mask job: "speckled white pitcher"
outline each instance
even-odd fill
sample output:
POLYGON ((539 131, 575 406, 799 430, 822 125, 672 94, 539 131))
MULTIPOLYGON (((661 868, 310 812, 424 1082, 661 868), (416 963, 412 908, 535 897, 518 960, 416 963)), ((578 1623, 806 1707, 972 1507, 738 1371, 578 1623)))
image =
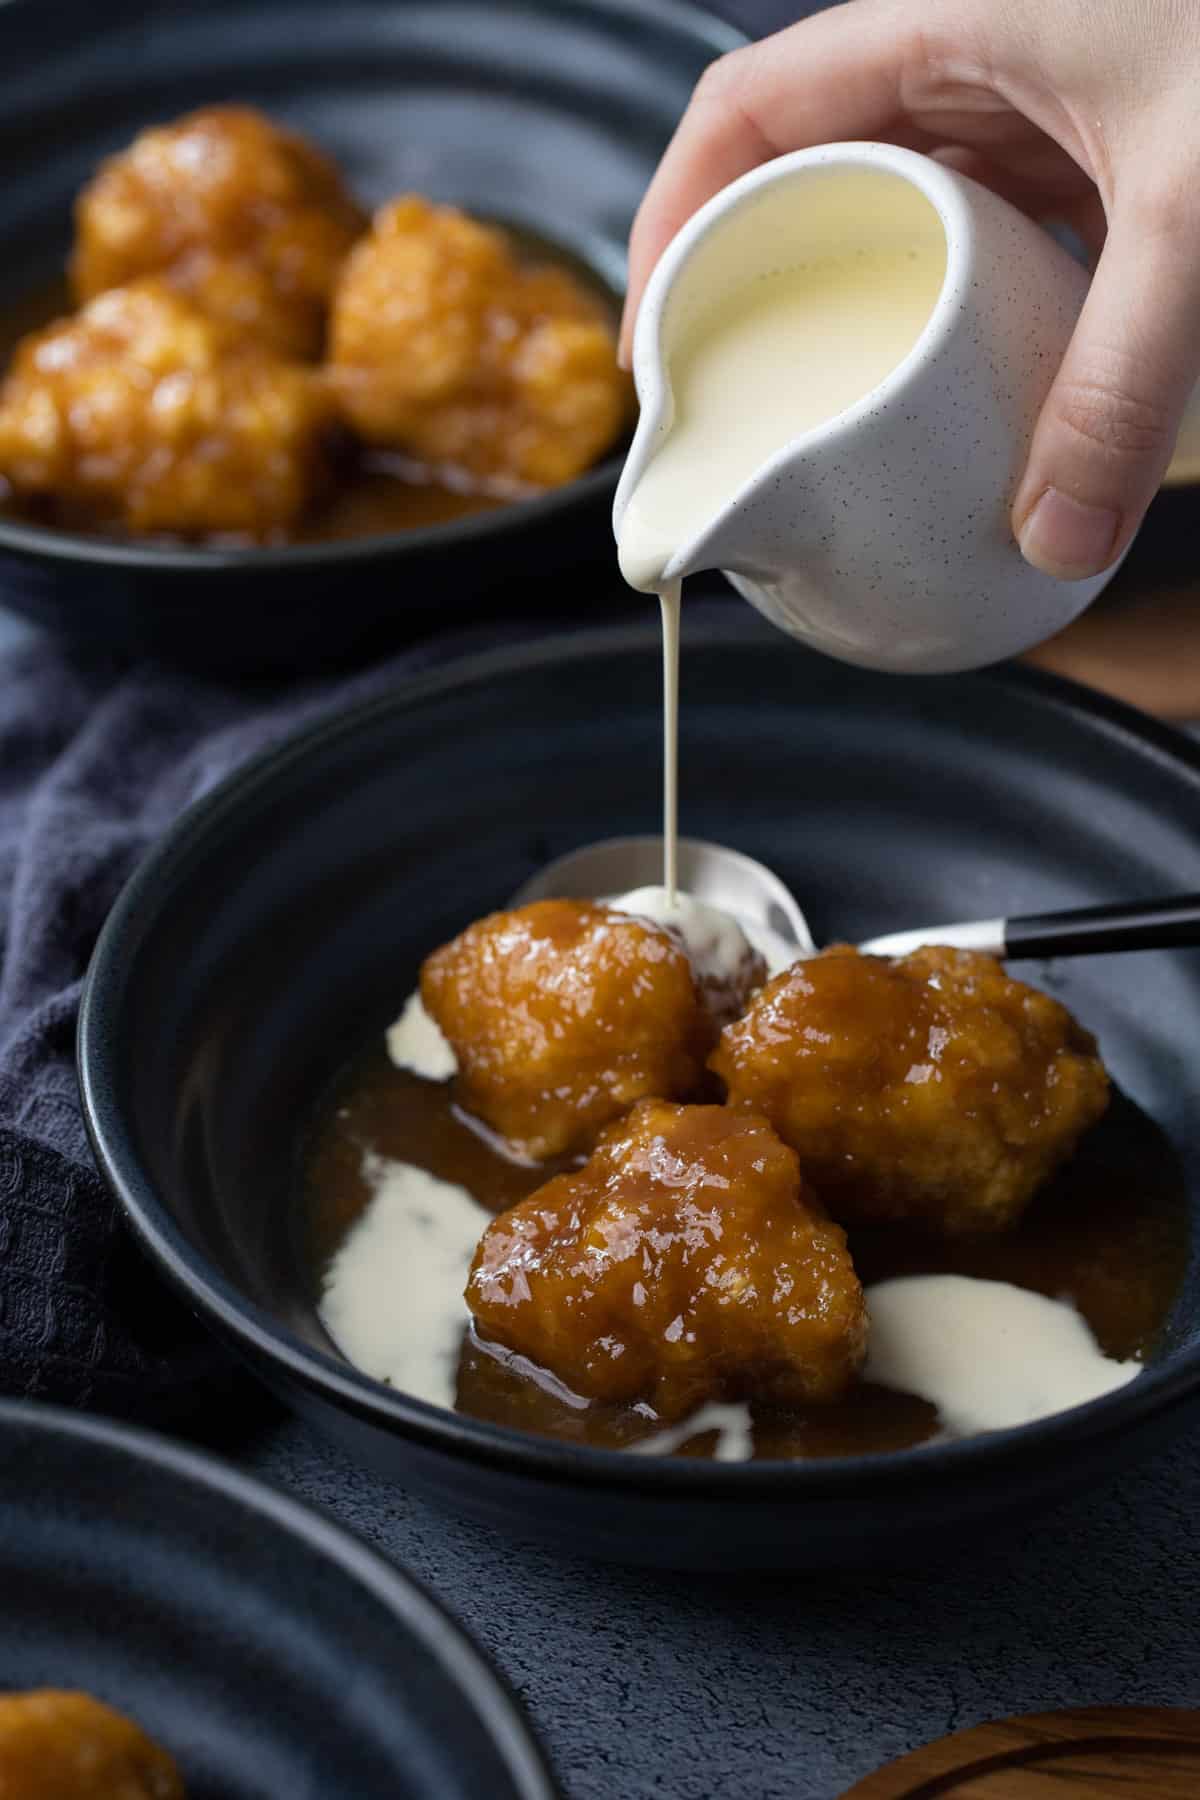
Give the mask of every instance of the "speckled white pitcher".
POLYGON ((1060 630, 1088 605, 1110 575, 1063 583, 1037 572, 1020 556, 1008 516, 1039 409, 1061 359, 1089 284, 1086 272, 1042 229, 979 185, 914 152, 868 142, 801 150, 756 169, 714 197, 679 233, 654 270, 640 308, 634 340, 634 375, 643 412, 614 501, 616 530, 642 471, 672 429, 671 350, 690 319, 734 288, 790 262, 877 245, 880 224, 899 240, 907 230, 945 233, 946 274, 927 323, 910 352, 857 403, 789 442, 669 561, 664 580, 718 567, 765 616, 794 636, 846 662, 899 672, 940 672, 975 667, 1016 653, 1060 630))

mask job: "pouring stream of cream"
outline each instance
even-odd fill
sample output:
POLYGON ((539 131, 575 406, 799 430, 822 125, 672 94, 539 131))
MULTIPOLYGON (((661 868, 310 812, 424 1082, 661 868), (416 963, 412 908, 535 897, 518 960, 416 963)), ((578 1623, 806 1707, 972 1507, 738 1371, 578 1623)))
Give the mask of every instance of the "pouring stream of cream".
POLYGON ((678 882, 678 746, 679 647, 681 603, 681 582, 665 583, 659 593, 662 631, 664 717, 663 816, 664 871, 663 882, 670 907, 675 905, 678 882))

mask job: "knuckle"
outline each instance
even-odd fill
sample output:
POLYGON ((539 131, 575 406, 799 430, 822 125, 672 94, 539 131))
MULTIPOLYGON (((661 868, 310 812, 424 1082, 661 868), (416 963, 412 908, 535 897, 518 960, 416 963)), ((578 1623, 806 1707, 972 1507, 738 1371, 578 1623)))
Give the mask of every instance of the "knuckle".
POLYGON ((748 65, 754 46, 745 46, 722 54, 703 70, 695 90, 695 99, 706 104, 727 104, 740 98, 745 92, 749 78, 748 65))
POLYGON ((763 66, 757 45, 748 45, 725 54, 709 65, 700 77, 693 99, 693 106, 712 109, 719 113, 724 121, 733 121, 761 160, 768 160, 778 154, 781 147, 773 141, 760 120, 758 107, 759 79, 763 66))
POLYGON ((1170 441, 1173 423, 1166 406, 1138 394, 1120 380, 1081 376, 1061 381, 1055 399, 1055 416, 1073 437, 1089 447, 1122 457, 1139 458, 1164 452, 1170 441))

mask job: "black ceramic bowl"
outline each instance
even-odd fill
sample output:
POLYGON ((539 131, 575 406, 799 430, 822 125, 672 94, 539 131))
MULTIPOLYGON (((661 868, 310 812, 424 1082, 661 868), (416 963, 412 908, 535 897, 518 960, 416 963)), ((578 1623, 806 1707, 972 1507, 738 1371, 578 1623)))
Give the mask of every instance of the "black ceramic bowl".
POLYGON ((132 1715, 180 1763, 190 1800, 506 1800, 552 1800, 556 1790, 514 1698, 464 1634, 418 1585, 338 1526, 215 1460, 143 1433, 24 1402, 0 1402, 0 1689, 79 1688, 132 1715))
MULTIPOLYGON (((101 157, 122 147, 140 127, 212 101, 244 100, 313 135, 340 163, 353 189, 370 205, 412 188, 561 245, 618 294, 624 287, 624 245, 636 206, 702 68, 741 39, 733 29, 681 0, 513 0, 361 0, 349 7, 318 0, 178 0, 166 7, 141 0, 63 0, 54 6, 13 0, 0 7, 0 217, 5 245, 0 314, 56 278, 69 245, 72 200, 101 157)), ((609 512, 620 459, 616 456, 556 493, 457 522, 380 537, 244 551, 138 544, 50 530, 0 516, 0 572, 4 603, 68 633, 205 667, 241 670, 320 666, 362 655, 409 635, 507 605, 505 587, 519 577, 523 608, 554 600, 567 569, 574 594, 614 566, 609 512)))
MULTIPOLYGON (((84 998, 79 1049, 85 1106, 98 1160, 145 1245, 198 1311, 306 1416, 395 1479, 459 1508, 576 1549, 678 1565, 812 1565, 912 1555, 916 1539, 979 1529, 996 1514, 1084 1487, 1171 1430, 1200 1388, 1200 1280, 1193 1262, 1156 1366, 1110 1398, 1026 1428, 879 1457, 735 1466, 574 1448, 442 1412, 375 1384, 338 1359, 320 1327, 294 1234, 295 1145, 319 1095, 346 1056, 390 1022, 428 949, 510 896, 544 861, 582 842, 654 828, 661 728, 657 633, 639 628, 486 655, 315 729, 248 767, 185 816, 131 882, 103 931, 84 998)), ((681 752, 683 828, 763 857, 800 895, 819 942, 925 921, 1030 911, 1200 886, 1200 751, 1167 730, 1056 680, 1017 671, 925 680, 875 676, 808 655, 747 616, 685 628, 681 752)), ((1086 959, 1035 971, 1098 1032, 1116 1078, 1180 1149, 1193 1204, 1200 1210, 1196 1046, 1200 1041, 1200 956, 1179 953, 1086 959)))

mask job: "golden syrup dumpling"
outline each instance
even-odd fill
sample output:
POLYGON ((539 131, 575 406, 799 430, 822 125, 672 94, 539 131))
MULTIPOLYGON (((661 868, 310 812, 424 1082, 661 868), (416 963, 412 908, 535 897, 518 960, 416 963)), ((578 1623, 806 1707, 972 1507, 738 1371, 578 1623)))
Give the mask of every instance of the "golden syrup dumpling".
POLYGON ((185 1800, 184 1784, 174 1761, 129 1718, 84 1693, 47 1689, 0 1695, 0 1794, 7 1800, 185 1800))
POLYGON ((729 1102, 765 1115, 793 1148, 834 1216, 849 1223, 908 1221, 949 1233, 1004 1229, 1020 1217, 1035 1193, 1107 1107, 1109 1083, 1094 1040, 1058 1001, 1008 976, 998 961, 983 954, 943 947, 924 948, 897 959, 866 957, 845 945, 795 964, 761 990, 743 1017, 726 1027, 709 1065, 727 1083, 729 1102))
POLYGON ((71 514, 141 533, 274 535, 293 525, 325 478, 324 441, 333 423, 329 398, 317 372, 244 345, 230 328, 208 317, 159 278, 151 277, 101 295, 78 313, 22 340, 0 390, 0 472, 19 497, 51 499, 71 514))
POLYGON ((583 1169, 559 1176, 491 1222, 480 1241, 465 1296, 481 1334, 549 1369, 575 1392, 599 1401, 649 1404, 662 1418, 677 1419, 710 1399, 752 1398, 782 1406, 833 1400, 849 1386, 864 1359, 867 1325, 863 1295, 840 1227, 831 1221, 801 1176, 799 1160, 763 1119, 717 1106, 682 1106, 646 1099, 606 1132, 583 1169))
POLYGON ((366 222, 332 162, 302 137, 246 106, 211 106, 140 134, 126 151, 106 161, 76 203, 76 240, 71 270, 76 296, 83 301, 145 275, 170 271, 173 280, 238 328, 255 330, 279 355, 316 357, 321 351, 327 306, 342 261, 366 222))
POLYGON ((671 933, 592 903, 550 900, 490 915, 429 957, 421 970, 422 1003, 451 1044, 458 1062, 457 1099, 524 1155, 539 1159, 590 1148, 599 1129, 646 1095, 688 1098, 705 1082, 704 1060, 716 1036, 684 951, 671 933))
POLYGON ((452 209, 409 195, 384 206, 347 261, 334 300, 330 331, 331 373, 347 424, 368 443, 395 449, 435 468, 454 470, 498 491, 556 487, 576 477, 611 446, 631 414, 630 386, 616 362, 615 333, 602 304, 565 268, 523 266, 505 234, 452 209))
POLYGON ((320 311, 309 303, 299 304, 253 255, 223 255, 199 249, 183 257, 162 273, 169 284, 211 317, 231 327, 243 340, 250 341, 283 360, 312 361, 320 350, 324 327, 320 311))

